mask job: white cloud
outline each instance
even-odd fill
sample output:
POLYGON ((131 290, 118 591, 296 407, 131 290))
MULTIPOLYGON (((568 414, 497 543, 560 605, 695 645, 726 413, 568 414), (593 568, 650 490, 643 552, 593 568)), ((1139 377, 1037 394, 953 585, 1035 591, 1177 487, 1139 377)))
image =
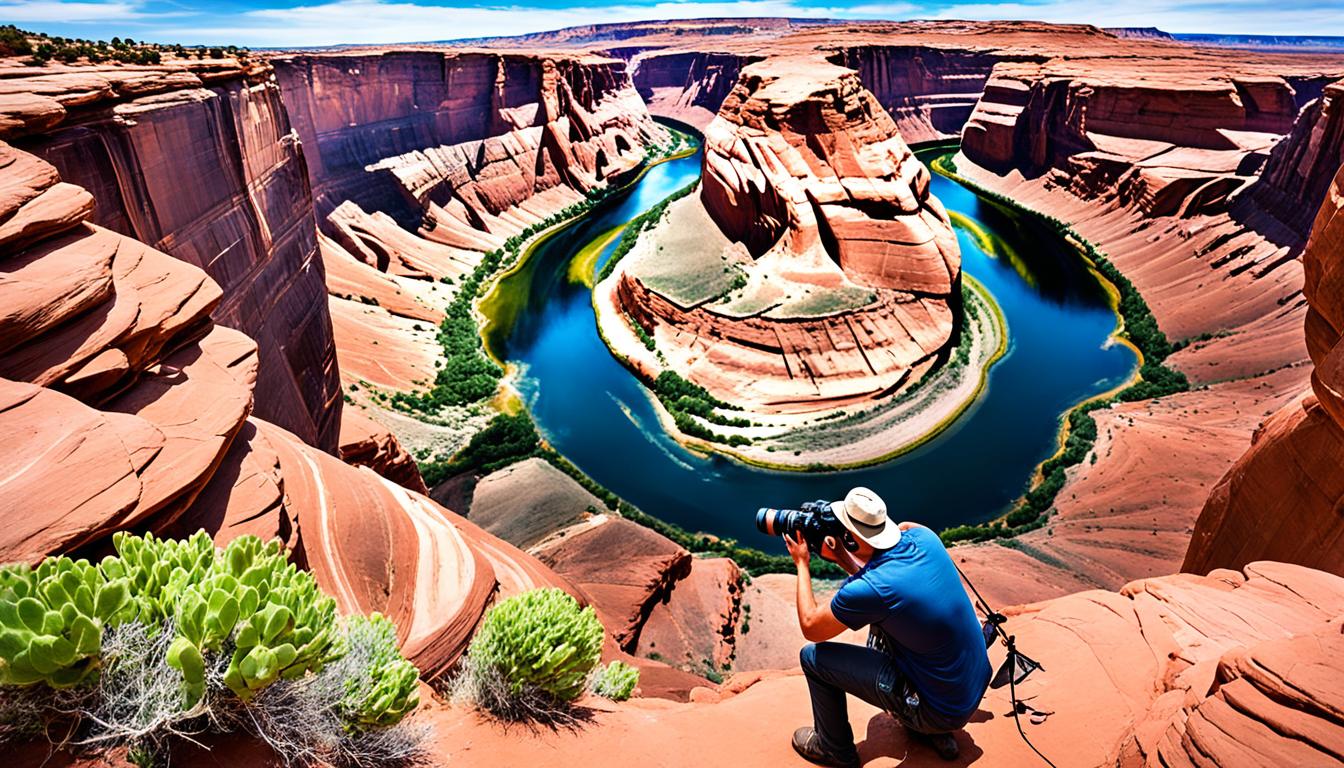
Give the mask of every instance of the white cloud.
POLYGON ((394 0, 341 0, 297 7, 258 10, 235 15, 231 25, 205 28, 185 24, 154 30, 156 36, 185 42, 232 43, 257 47, 316 46, 349 43, 396 43, 525 34, 581 25, 657 19, 679 19, 721 17, 866 18, 904 18, 916 8, 908 3, 879 3, 853 7, 820 7, 796 5, 793 0, 691 1, 666 0, 648 5, 621 5, 560 8, 531 8, 519 5, 484 7, 441 7, 394 0))
POLYGON ((30 23, 118 21, 142 17, 141 4, 134 2, 64 2, 60 0, 22 0, 18 2, 0 2, 0 19, 9 22, 23 22, 30 23))

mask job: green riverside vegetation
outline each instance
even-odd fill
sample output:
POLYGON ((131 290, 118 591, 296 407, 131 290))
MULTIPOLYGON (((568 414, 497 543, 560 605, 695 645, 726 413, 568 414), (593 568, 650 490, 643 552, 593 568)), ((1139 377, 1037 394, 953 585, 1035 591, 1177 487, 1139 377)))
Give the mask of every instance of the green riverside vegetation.
POLYGON ((1061 451, 1040 465, 1040 482, 1028 488, 1024 496, 1006 516, 987 524, 955 526, 941 531, 940 536, 947 545, 959 541, 983 541, 1014 536, 1044 526, 1057 495, 1065 483, 1067 469, 1083 461, 1095 444, 1098 429, 1090 413, 1116 403, 1151 399, 1189 390, 1189 382, 1184 374, 1163 364, 1174 348, 1158 325, 1142 295, 1100 249, 1077 233, 1067 222, 1027 208, 1006 196, 986 189, 958 175, 950 153, 934 161, 933 166, 979 194, 1018 214, 1034 219, 1074 246, 1115 289, 1119 297, 1117 311, 1122 320, 1121 336, 1131 342, 1141 353, 1142 363, 1137 381, 1111 396, 1092 399, 1073 407, 1062 420, 1068 425, 1067 437, 1061 451))

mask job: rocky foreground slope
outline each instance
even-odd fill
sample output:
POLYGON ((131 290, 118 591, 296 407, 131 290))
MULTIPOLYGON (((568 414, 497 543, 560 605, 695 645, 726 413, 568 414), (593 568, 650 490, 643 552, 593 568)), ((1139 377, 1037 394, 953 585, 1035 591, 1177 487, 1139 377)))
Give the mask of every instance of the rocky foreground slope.
POLYGON ((245 533, 283 540, 296 561, 311 569, 343 611, 380 612, 396 619, 406 652, 430 678, 448 667, 461 653, 483 611, 497 597, 541 585, 572 586, 540 562, 428 500, 365 469, 350 466, 253 414, 262 358, 257 342, 210 319, 223 293, 201 268, 89 221, 93 198, 81 187, 62 181, 53 165, 0 142, 0 358, 0 463, 8 469, 0 483, 0 507, 6 518, 0 534, 0 562, 34 562, 51 553, 103 554, 113 531, 127 529, 182 537, 202 527, 222 543, 245 533))
MULTIPOLYGON (((1091 591, 1015 609, 1007 626, 1023 648, 1046 666, 1021 685, 1019 694, 1033 709, 1048 713, 1038 725, 1025 713, 1021 723, 1034 744, 1060 766, 1232 766, 1335 765, 1344 758, 1338 714, 1342 704, 1339 659, 1344 649, 1344 579, 1292 565, 1255 562, 1242 572, 1217 571, 1206 577, 1172 576, 1133 582, 1119 592, 1091 591)), ((693 690, 690 705, 644 700, 617 706, 600 704, 594 724, 573 732, 506 730, 449 708, 434 712, 438 753, 458 765, 538 764, 557 754, 598 765, 633 762, 653 766, 683 766, 692 762, 685 745, 697 744, 697 764, 771 766, 798 763, 787 742, 794 727, 812 722, 805 682, 797 673, 744 673, 727 680, 719 691, 693 690)), ((959 739, 962 764, 1033 765, 1037 759, 1018 738, 1006 687, 991 691, 959 739)), ((928 747, 912 742, 888 715, 851 700, 851 719, 866 767, 945 765, 928 747)))

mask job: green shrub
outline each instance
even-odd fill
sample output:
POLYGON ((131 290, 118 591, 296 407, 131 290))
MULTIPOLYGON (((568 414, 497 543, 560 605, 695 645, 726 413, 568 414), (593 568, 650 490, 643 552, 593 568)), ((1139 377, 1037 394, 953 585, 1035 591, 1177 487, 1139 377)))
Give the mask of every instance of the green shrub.
POLYGON ((394 725, 418 705, 418 671, 415 666, 403 658, 398 650, 395 627, 391 621, 376 613, 369 617, 354 617, 347 623, 346 642, 349 654, 364 659, 350 679, 345 680, 345 692, 340 705, 346 722, 354 730, 366 730, 394 725))
POLYGON ((155 752, 169 736, 191 734, 226 722, 259 729, 262 722, 307 718, 337 723, 321 741, 291 752, 295 739, 271 742, 283 756, 306 756, 345 765, 340 754, 396 759, 420 741, 401 732, 394 736, 363 738, 354 747, 341 734, 359 734, 396 725, 416 706, 418 671, 397 652, 395 627, 382 616, 352 618, 344 627, 337 621, 335 600, 321 591, 312 575, 293 566, 279 542, 264 543, 255 536, 238 537, 221 551, 202 530, 182 542, 119 532, 112 537, 116 552, 96 565, 66 557, 48 557, 34 570, 22 565, 0 568, 0 712, 17 700, 30 712, 22 722, 72 721, 62 732, 82 736, 71 743, 121 744, 155 752), (353 644, 360 652, 340 667, 338 677, 322 676, 325 666, 342 658, 353 644), (300 689, 310 692, 297 708, 287 703, 277 714, 275 704, 300 689), (251 715, 240 720, 221 717, 241 708, 251 715), (258 697, 277 688, 287 692, 258 702, 258 697))
POLYGON ((615 701, 624 701, 630 697, 639 681, 639 669, 618 660, 614 660, 604 667, 599 668, 593 677, 589 688, 595 695, 615 701))
POLYGON ((105 625, 116 626, 131 617, 133 611, 127 580, 120 578, 110 580, 86 560, 73 561, 66 556, 44 560, 35 572, 25 566, 10 566, 0 569, 0 685, 23 686, 44 683, 55 689, 77 686, 97 674, 100 656, 102 632, 105 625))
POLYGON ((533 590, 504 600, 487 612, 470 646, 455 688, 455 698, 464 699, 495 715, 506 719, 551 721, 564 718, 569 704, 584 692, 589 674, 600 660, 604 631, 591 606, 581 609, 574 598, 559 588, 533 590))

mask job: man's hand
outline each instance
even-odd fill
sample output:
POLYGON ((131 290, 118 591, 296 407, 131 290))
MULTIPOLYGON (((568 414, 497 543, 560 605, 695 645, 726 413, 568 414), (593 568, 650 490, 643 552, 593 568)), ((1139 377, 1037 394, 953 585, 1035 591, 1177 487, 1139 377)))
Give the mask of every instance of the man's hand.
POLYGON ((797 568, 802 569, 810 567, 810 563, 811 553, 806 542, 803 537, 801 531, 797 531, 792 539, 787 535, 782 536, 789 554, 797 568))
MULTIPOLYGON (((797 583, 796 604, 800 628, 805 639, 814 642, 828 640, 838 635, 846 628, 835 616, 829 604, 818 607, 812 589, 810 567, 811 554, 800 532, 793 537, 783 536, 787 549, 796 566, 798 578, 797 583)), ((835 543, 832 539, 828 544, 833 550, 835 543)))

